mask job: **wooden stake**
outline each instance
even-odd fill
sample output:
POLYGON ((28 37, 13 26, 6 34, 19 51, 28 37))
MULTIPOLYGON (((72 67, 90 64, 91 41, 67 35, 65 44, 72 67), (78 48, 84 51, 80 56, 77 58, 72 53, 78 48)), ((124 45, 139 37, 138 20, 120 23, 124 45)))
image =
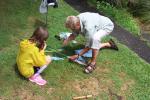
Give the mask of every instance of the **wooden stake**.
POLYGON ((91 97, 93 96, 91 95, 85 95, 87 96, 83 96, 73 97, 73 100, 86 99, 90 98, 91 97))

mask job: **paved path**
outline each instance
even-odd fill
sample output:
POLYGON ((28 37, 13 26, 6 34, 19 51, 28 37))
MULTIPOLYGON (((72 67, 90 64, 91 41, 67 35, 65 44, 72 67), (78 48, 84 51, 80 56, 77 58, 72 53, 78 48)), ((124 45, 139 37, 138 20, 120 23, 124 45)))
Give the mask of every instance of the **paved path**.
MULTIPOLYGON (((119 26, 115 24, 115 28, 112 34, 112 36, 116 37, 121 43, 126 45, 127 46, 132 50, 135 52, 142 58, 149 63, 150 63, 150 49, 146 44, 145 42, 140 40, 138 37, 134 37, 131 33, 125 30, 119 26)), ((80 12, 84 12, 88 11, 91 12, 98 12, 95 8, 88 6, 88 3, 87 5, 86 0, 65 0, 66 2, 80 12)))

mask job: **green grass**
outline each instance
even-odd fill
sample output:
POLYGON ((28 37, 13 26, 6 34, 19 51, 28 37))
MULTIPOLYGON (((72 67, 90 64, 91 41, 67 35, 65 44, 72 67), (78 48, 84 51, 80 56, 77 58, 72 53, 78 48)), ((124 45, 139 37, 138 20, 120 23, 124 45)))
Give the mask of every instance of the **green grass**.
MULTIPOLYGON (((83 67, 77 64, 69 63, 67 59, 63 61, 53 61, 48 67, 42 74, 42 75, 48 82, 46 86, 39 86, 32 83, 20 76, 17 70, 16 61, 16 56, 18 49, 18 45, 21 39, 25 38, 30 37, 33 31, 36 27, 40 25, 44 25, 45 19, 45 15, 39 14, 38 9, 40 2, 36 0, 24 0, 26 1, 19 0, 15 0, 11 1, 9 0, 1 1, 0 6, 4 10, 0 9, 0 19, 2 19, 0 27, 0 67, 1 65, 0 74, 0 82, 1 86, 0 91, 0 99, 5 100, 5 99, 14 100, 21 100, 25 99, 30 100, 70 100, 74 96, 78 96, 90 94, 96 95, 88 100, 108 100, 110 97, 109 89, 114 93, 118 95, 123 97, 128 100, 149 100, 150 98, 149 93, 150 95, 150 65, 137 56, 134 52, 114 39, 117 43, 120 49, 118 52, 111 50, 106 49, 101 51, 98 57, 97 62, 97 68, 93 73, 88 75, 83 73, 83 67)), ((59 5, 58 9, 49 8, 48 19, 48 29, 50 36, 47 42, 51 47, 56 48, 61 48, 61 42, 57 41, 53 36, 63 31, 68 31, 64 26, 65 18, 69 15, 75 15, 79 13, 68 5, 62 0, 59 5)), ((66 47, 65 51, 68 55, 72 55, 74 49, 80 48, 80 46, 71 44, 66 47)), ((80 37, 76 40, 80 41, 81 38, 83 43, 83 38, 80 37)), ((108 37, 102 41, 105 41, 113 37, 108 37)), ((117 97, 113 96, 111 97, 115 100, 117 97)))
POLYGON ((138 24, 131 14, 127 11, 126 10, 125 8, 117 8, 112 6, 108 3, 101 1, 103 2, 100 2, 96 3, 96 0, 92 1, 94 0, 88 0, 91 4, 96 5, 97 5, 97 9, 104 14, 109 17, 113 20, 119 25, 133 34, 133 35, 138 36, 140 35, 140 28, 138 24))

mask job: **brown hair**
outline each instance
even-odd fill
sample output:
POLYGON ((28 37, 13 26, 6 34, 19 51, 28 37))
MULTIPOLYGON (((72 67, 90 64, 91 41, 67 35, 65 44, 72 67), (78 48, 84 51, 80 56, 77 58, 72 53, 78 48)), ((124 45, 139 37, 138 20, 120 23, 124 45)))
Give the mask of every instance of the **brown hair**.
POLYGON ((37 47, 41 50, 44 48, 45 42, 48 38, 49 36, 47 29, 42 27, 38 27, 33 33, 33 34, 30 38, 29 40, 32 42, 36 43, 37 47))

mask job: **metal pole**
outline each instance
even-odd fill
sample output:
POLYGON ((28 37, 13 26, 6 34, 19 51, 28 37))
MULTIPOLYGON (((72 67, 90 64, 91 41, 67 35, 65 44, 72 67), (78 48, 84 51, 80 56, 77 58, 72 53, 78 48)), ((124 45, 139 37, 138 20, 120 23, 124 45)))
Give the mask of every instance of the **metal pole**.
POLYGON ((47 22, 49 20, 47 19, 48 15, 48 5, 47 3, 47 8, 46 19, 46 28, 48 24, 47 22))

